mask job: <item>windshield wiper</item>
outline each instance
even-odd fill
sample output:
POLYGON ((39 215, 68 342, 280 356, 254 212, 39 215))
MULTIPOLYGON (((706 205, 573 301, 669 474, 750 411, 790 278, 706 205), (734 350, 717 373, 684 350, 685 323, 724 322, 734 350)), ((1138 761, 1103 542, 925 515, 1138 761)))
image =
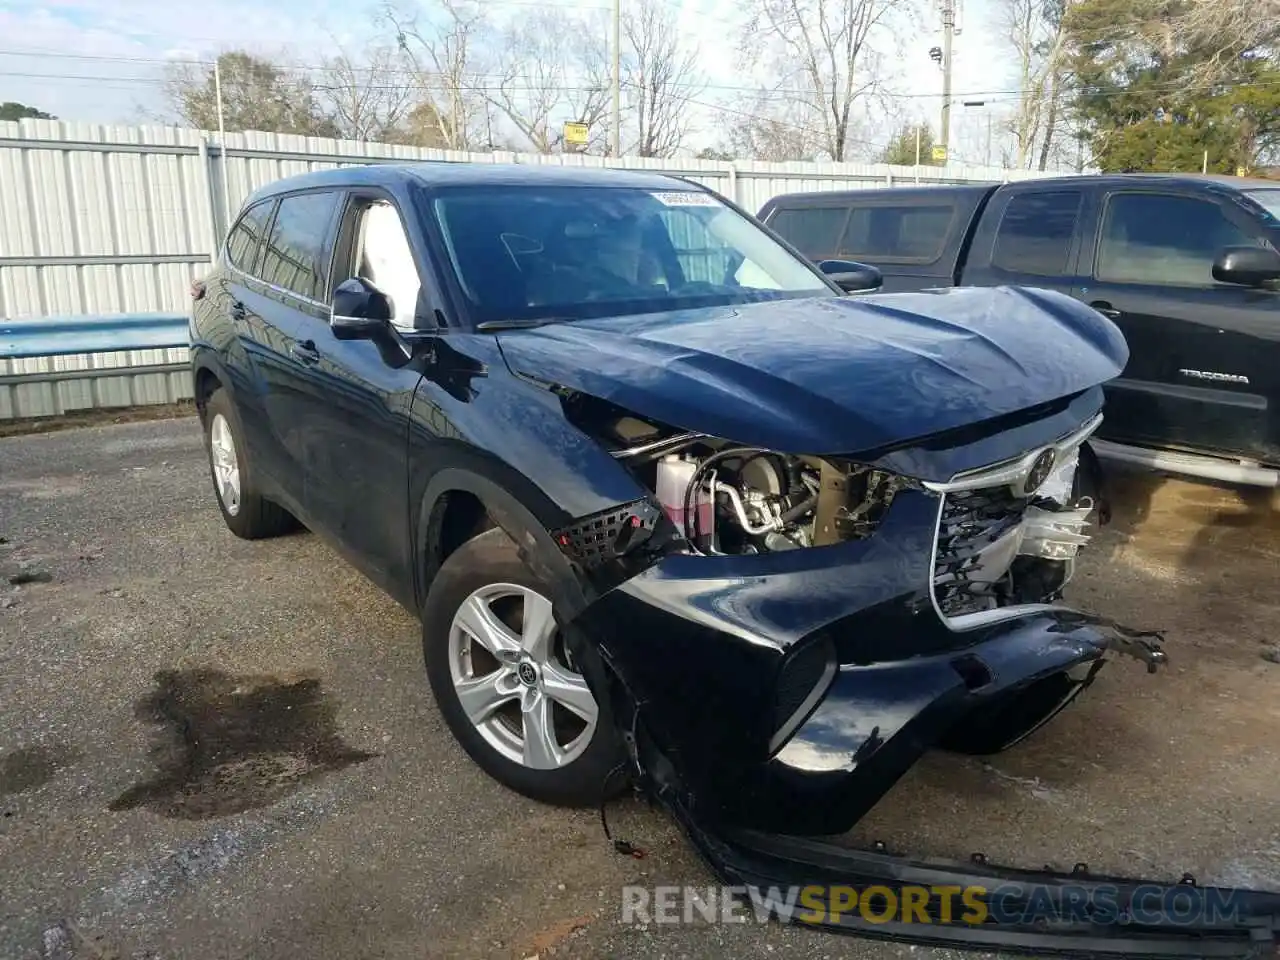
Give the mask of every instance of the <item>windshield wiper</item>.
POLYGON ((568 322, 572 318, 530 318, 504 319, 485 321, 476 325, 477 332, 486 332, 507 330, 530 329, 549 324, 568 322))

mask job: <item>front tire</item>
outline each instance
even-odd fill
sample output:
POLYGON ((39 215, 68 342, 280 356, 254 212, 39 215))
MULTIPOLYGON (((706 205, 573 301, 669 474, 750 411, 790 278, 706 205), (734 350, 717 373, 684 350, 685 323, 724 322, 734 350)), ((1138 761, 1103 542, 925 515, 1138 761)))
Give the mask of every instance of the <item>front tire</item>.
POLYGON ((520 560, 518 548, 503 530, 494 528, 474 538, 449 555, 432 582, 423 611, 423 645, 427 672, 438 706, 449 728, 470 757, 489 775, 515 791, 540 802, 566 806, 587 806, 602 801, 610 774, 623 758, 600 658, 588 644, 574 645, 581 657, 575 659, 554 616, 548 588, 520 560))
POLYGON ((296 521, 286 510, 262 496, 247 458, 239 419, 229 396, 220 386, 209 396, 204 409, 204 433, 215 495, 226 526, 238 537, 251 540, 277 536, 296 528, 296 521))

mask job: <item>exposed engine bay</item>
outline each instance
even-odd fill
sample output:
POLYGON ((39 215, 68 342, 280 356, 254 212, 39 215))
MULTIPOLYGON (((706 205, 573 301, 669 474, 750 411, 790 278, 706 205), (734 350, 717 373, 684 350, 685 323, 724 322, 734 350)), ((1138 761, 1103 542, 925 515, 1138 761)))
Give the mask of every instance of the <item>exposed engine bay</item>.
POLYGON ((936 493, 940 501, 933 567, 933 591, 939 614, 947 621, 1008 606, 1055 601, 1071 576, 1076 555, 1091 537, 1086 533, 1095 505, 1090 497, 1078 495, 1079 450, 1090 431, 1084 428, 1053 447, 984 469, 953 484, 929 484, 857 462, 828 457, 800 456, 735 444, 701 434, 673 432, 623 413, 594 426, 610 443, 611 452, 653 491, 662 511, 695 554, 741 556, 831 545, 872 536, 900 491, 926 489, 936 493))
POLYGON ((841 465, 817 458, 782 455, 765 450, 704 441, 676 453, 668 453, 657 460, 654 492, 668 517, 696 551, 708 554, 756 554, 831 544, 866 537, 873 532, 899 489, 912 483, 904 478, 859 465, 841 465))

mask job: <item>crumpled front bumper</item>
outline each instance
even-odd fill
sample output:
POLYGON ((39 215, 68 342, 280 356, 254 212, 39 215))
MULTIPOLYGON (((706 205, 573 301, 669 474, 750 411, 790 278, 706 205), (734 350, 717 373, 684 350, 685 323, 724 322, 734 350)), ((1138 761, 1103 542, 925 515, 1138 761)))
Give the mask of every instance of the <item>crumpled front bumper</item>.
POLYGON ((1111 650, 1141 658, 1152 668, 1165 658, 1157 643, 1105 620, 1068 610, 1049 609, 995 626, 982 638, 958 650, 862 665, 841 665, 817 705, 776 754, 746 771, 720 806, 726 821, 791 834, 830 834, 848 831, 928 749, 938 747, 977 755, 998 752, 1027 737, 1051 719, 1090 684, 1111 650))
POLYGON ((641 769, 667 771, 668 783, 704 821, 781 833, 809 835, 844 832, 868 811, 927 749, 938 747, 974 753, 999 751, 1035 730, 1085 688, 1110 650, 1134 654, 1154 665, 1164 657, 1155 643, 1102 619, 1059 607, 1033 606, 1006 620, 962 631, 951 630, 937 613, 928 591, 938 500, 925 491, 901 491, 874 537, 831 547, 746 557, 668 556, 599 598, 577 617, 577 626, 600 641, 599 650, 620 686, 619 697, 641 769))
POLYGON ((697 848, 721 879, 752 900, 792 901, 785 920, 832 931, 940 946, 978 948, 1047 956, 1178 958, 1275 958, 1280 937, 1280 893, 1200 886, 1188 875, 1175 884, 1093 875, 1080 863, 1072 873, 999 868, 977 854, 970 863, 905 858, 883 850, 861 851, 814 840, 725 829, 707 829, 677 805, 673 810, 697 848))

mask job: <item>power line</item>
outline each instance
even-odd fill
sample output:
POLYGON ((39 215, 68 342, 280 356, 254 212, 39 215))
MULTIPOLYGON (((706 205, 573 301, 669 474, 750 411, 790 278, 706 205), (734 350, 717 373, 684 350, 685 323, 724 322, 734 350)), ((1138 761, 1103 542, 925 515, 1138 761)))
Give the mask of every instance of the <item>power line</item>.
MULTIPOLYGON (((520 90, 546 90, 548 84, 536 82, 529 76, 474 73, 463 75, 463 84, 456 87, 424 79, 444 80, 448 75, 437 73, 420 73, 408 70, 374 70, 369 73, 414 78, 410 83, 362 83, 357 86, 364 91, 393 91, 412 89, 423 91, 455 89, 461 91, 474 88, 520 90)), ((7 71, 0 70, 0 77, 26 79, 163 86, 170 82, 167 77, 153 76, 7 71)), ((691 81, 670 84, 671 90, 720 91, 732 93, 755 93, 763 99, 797 97, 812 98, 816 91, 812 88, 775 88, 691 81)), ((951 101, 982 98, 988 103, 1014 103, 1037 98, 1036 94, 1015 89, 952 91, 951 101)), ((1118 85, 1071 86, 1063 93, 1118 98, 1133 95, 1118 85)), ((1141 86, 1139 94, 1177 93, 1189 90, 1186 81, 1174 80, 1141 86)), ((938 93, 884 92, 876 96, 891 100, 932 100, 940 98, 938 93)), ((1280 86, 1280 79, 1238 82, 1226 85, 1232 90, 1268 89, 1280 86)), ((568 92, 590 92, 604 89, 605 84, 557 84, 555 88, 568 92)), ((276 68, 287 75, 293 68, 276 68)), ((11 52, 0 50, 0 57, 11 52)), ((311 66, 308 70, 325 69, 311 66)))

